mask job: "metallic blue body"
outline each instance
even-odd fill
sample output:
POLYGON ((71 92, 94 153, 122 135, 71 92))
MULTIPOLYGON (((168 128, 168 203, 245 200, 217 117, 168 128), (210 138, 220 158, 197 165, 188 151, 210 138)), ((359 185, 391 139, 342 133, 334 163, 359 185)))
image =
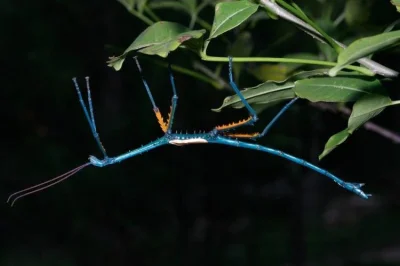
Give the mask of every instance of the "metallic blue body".
POLYGON ((163 145, 168 144, 168 139, 164 137, 162 137, 141 147, 114 157, 108 157, 103 159, 99 159, 94 156, 89 156, 89 160, 92 165, 98 167, 102 167, 113 164, 118 163, 119 163, 125 160, 153 149, 163 145))
MULTIPOLYGON (((98 134, 96 128, 88 78, 86 78, 86 83, 88 95, 88 102, 89 108, 87 108, 83 100, 79 87, 75 78, 73 79, 79 100, 94 137, 103 155, 103 159, 99 159, 94 156, 89 156, 89 162, 70 171, 60 176, 34 186, 12 194, 7 201, 10 201, 12 197, 17 196, 12 202, 12 205, 17 199, 44 189, 62 181, 89 165, 99 167, 103 167, 124 161, 125 160, 161 146, 169 144, 174 145, 186 145, 198 143, 208 143, 224 145, 260 151, 284 158, 298 164, 306 167, 328 177, 340 186, 352 192, 365 199, 372 195, 364 193, 361 189, 364 183, 356 183, 346 182, 327 171, 312 164, 304 160, 275 149, 252 143, 248 143, 240 140, 231 138, 227 132, 236 129, 241 126, 248 125, 253 125, 258 119, 255 111, 248 103, 234 82, 232 75, 232 58, 229 56, 229 76, 231 87, 239 97, 250 114, 250 118, 244 123, 238 123, 231 125, 220 127, 216 127, 212 130, 206 133, 190 134, 184 134, 172 133, 172 125, 178 99, 172 72, 169 65, 170 77, 173 93, 171 111, 168 121, 168 126, 165 132, 164 136, 139 148, 135 149, 114 157, 109 157, 106 152, 101 142, 98 134)), ((246 138, 255 139, 264 136, 274 124, 290 106, 294 104, 297 98, 294 98, 282 108, 280 112, 276 115, 260 134, 255 136, 236 135, 241 138, 246 138)), ((135 57, 139 71, 142 76, 142 80, 151 102, 154 110, 158 110, 148 85, 143 76, 139 63, 135 57)))
POLYGON ((249 149, 256 150, 272 154, 273 155, 279 156, 298 164, 302 165, 319 173, 331 179, 335 182, 340 186, 356 194, 365 199, 369 199, 367 198, 372 194, 367 194, 363 192, 360 188, 365 184, 361 183, 354 183, 346 182, 327 171, 312 164, 302 159, 296 157, 283 152, 279 150, 259 145, 226 138, 224 137, 218 136, 208 142, 213 143, 220 144, 249 149))
POLYGON ((153 149, 170 143, 170 141, 175 140, 203 139, 207 141, 207 143, 224 145, 255 150, 268 153, 274 155, 279 156, 286 159, 315 171, 331 179, 340 186, 356 194, 365 199, 372 195, 364 193, 360 188, 364 185, 361 183, 356 183, 346 182, 327 171, 312 164, 304 160, 278 150, 256 144, 241 141, 221 136, 217 130, 213 130, 208 133, 198 134, 168 134, 148 144, 134 150, 125 153, 115 157, 110 157, 103 159, 99 159, 93 156, 89 156, 89 160, 92 165, 99 167, 103 167, 112 164, 121 162, 125 160, 153 149))

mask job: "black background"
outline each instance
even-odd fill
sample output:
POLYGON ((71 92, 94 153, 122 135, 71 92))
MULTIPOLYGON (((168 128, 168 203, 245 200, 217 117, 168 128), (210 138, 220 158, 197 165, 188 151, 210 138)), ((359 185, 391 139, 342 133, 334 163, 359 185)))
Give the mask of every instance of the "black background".
MULTIPOLYGON (((49 1, 7 1, 0 3, 0 18, 2 62, 1 102, 2 124, 0 197, 4 199, 0 219, 0 265, 307 265, 367 265, 400 265, 400 256, 398 196, 399 147, 380 135, 364 129, 358 130, 346 143, 319 163, 317 158, 329 136, 343 129, 347 121, 344 116, 319 110, 303 100, 298 102, 259 143, 280 149, 315 163, 346 180, 366 183, 365 191, 375 194, 370 200, 365 201, 342 189, 325 177, 280 158, 258 152, 217 145, 166 146, 115 165, 104 168, 89 167, 63 183, 43 192, 20 200, 12 208, 4 202, 10 193, 46 180, 85 162, 89 154, 100 155, 78 101, 71 78, 76 76, 84 89, 84 76, 90 76, 98 131, 109 154, 113 156, 147 143, 162 135, 133 61, 127 60, 122 70, 117 73, 104 62, 127 47, 147 26, 133 16, 117 1, 49 1)), ((245 110, 212 112, 231 91, 216 89, 198 80, 175 72, 179 101, 174 127, 179 131, 208 130, 215 125, 246 117, 245 110)), ((293 51, 316 51, 315 41, 284 21, 267 20, 257 24, 252 33, 258 50, 286 30, 295 31, 295 37, 272 52, 270 56, 280 56, 293 51)), ((165 114, 169 109, 171 91, 167 70, 143 58, 142 67, 160 108, 165 114)), ((370 22, 372 29, 382 29, 400 16, 387 1, 373 6, 370 22)), ((375 118, 374 122, 395 132, 400 130, 399 107, 391 107, 375 118)), ((198 60, 195 55, 177 51, 171 54, 171 63, 191 69, 191 60, 198 60)), ((399 54, 394 50, 375 55, 374 59, 398 70, 399 54)), ((161 10, 157 13, 164 19, 187 24, 187 17, 170 10, 161 10)), ((262 113, 257 129, 268 122, 280 108, 274 107, 262 113)), ((388 87, 394 99, 399 99, 399 83, 395 80, 388 87)), ((239 86, 254 86, 260 82, 244 75, 239 86)), ((210 6, 201 15, 211 23, 214 9, 210 6)), ((225 52, 217 45, 211 48, 211 54, 223 56, 225 52)), ((312 9, 318 14, 317 4, 301 3, 312 9)), ((227 80, 227 68, 225 64, 222 76, 227 80)), ((204 62, 213 69, 216 64, 204 62)))

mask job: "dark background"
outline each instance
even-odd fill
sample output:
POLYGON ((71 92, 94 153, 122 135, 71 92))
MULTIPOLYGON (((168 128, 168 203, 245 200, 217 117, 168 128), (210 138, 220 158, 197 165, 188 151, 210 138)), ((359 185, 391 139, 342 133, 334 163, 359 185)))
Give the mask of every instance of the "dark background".
MULTIPOLYGON (((325 177, 288 161, 266 154, 223 146, 197 145, 182 147, 166 146, 116 165, 103 168, 89 167, 68 180, 46 191, 20 200, 12 208, 4 202, 10 193, 46 180, 87 161, 88 154, 100 155, 78 101, 71 78, 76 76, 84 89, 84 76, 90 76, 98 130, 109 155, 116 155, 152 141, 162 135, 132 59, 127 61, 119 73, 106 66, 105 61, 127 47, 147 26, 130 14, 116 1, 89 1, 67 0, 19 1, 3 0, 0 4, 0 18, 2 62, 1 103, 2 122, 0 195, 3 200, 0 222, 0 265, 283 265, 400 265, 399 210, 399 147, 380 135, 364 129, 358 130, 346 143, 319 163, 318 156, 329 136, 343 129, 347 120, 343 115, 322 111, 303 101, 298 102, 259 143, 283 150, 317 164, 346 180, 366 183, 365 191, 375 194, 366 202, 338 186, 325 177)), ((176 130, 208 130, 216 125, 245 117, 245 110, 213 112, 232 91, 218 90, 203 82, 176 72, 175 79, 180 97, 175 123, 176 130)), ((282 32, 293 31, 294 37, 271 52, 269 56, 281 56, 285 53, 317 50, 315 41, 284 21, 265 20, 252 30, 256 48, 261 49, 282 32)), ((171 92, 167 70, 145 59, 140 61, 160 108, 165 114, 169 109, 171 92)), ((400 16, 387 1, 375 1, 369 19, 369 27, 381 31, 400 16)), ((392 106, 372 121, 393 131, 400 132, 399 108, 392 106)), ((399 71, 399 55, 395 50, 374 55, 374 59, 399 71)), ((195 55, 178 51, 171 54, 171 63, 190 68, 195 55)), ((187 17, 170 9, 157 12, 164 19, 187 24, 187 17)), ((258 128, 267 123, 279 109, 275 106, 262 113, 258 128)), ((245 74, 240 80, 240 86, 253 86, 260 83, 245 74)), ((301 4, 317 15, 321 8, 315 0, 301 4)), ((399 99, 399 83, 395 80, 388 87, 394 99, 399 99)), ((212 22, 213 8, 209 7, 201 14, 206 21, 212 22)), ((209 54, 225 56, 216 44, 209 54)), ((227 65, 222 69, 222 77, 227 79, 227 65)), ((352 32, 365 30, 363 25, 352 32)), ((204 62, 213 69, 216 64, 204 62)))

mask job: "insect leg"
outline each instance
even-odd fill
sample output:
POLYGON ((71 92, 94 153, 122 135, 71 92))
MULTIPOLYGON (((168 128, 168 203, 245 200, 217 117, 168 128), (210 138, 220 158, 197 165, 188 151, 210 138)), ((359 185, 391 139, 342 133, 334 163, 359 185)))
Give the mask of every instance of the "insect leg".
POLYGON ((88 98, 89 108, 89 112, 88 110, 82 96, 78 83, 76 78, 73 78, 73 80, 79 99, 81 105, 92 132, 93 135, 100 149, 103 154, 104 158, 108 157, 106 153, 105 149, 100 140, 100 138, 96 128, 94 117, 94 113, 93 109, 91 96, 89 82, 89 77, 86 77, 86 83, 88 98))
POLYGON ((168 129, 168 122, 165 122, 163 117, 159 109, 156 105, 154 99, 147 82, 145 78, 144 77, 142 69, 136 56, 134 58, 138 69, 141 75, 143 84, 147 92, 149 98, 152 104, 154 113, 155 113, 156 117, 161 128, 164 133, 166 133, 168 129))

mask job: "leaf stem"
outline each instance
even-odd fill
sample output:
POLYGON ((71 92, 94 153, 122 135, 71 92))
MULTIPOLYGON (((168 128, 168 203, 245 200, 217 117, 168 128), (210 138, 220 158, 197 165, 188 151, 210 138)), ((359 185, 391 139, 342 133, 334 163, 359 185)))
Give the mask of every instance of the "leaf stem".
POLYGON ((212 26, 207 22, 199 17, 197 17, 196 22, 198 24, 202 27, 209 31, 211 30, 212 26))
MULTIPOLYGON (((281 63, 304 64, 320 65, 327 66, 335 66, 337 62, 324 61, 318 60, 314 60, 295 58, 285 58, 263 57, 233 57, 233 62, 239 63, 250 62, 264 62, 281 63)), ((218 62, 228 62, 228 57, 221 57, 209 56, 204 53, 201 53, 201 57, 203 61, 218 62)), ((374 73, 370 70, 366 68, 362 67, 348 65, 345 68, 356 71, 368 76, 374 76, 374 73)))

